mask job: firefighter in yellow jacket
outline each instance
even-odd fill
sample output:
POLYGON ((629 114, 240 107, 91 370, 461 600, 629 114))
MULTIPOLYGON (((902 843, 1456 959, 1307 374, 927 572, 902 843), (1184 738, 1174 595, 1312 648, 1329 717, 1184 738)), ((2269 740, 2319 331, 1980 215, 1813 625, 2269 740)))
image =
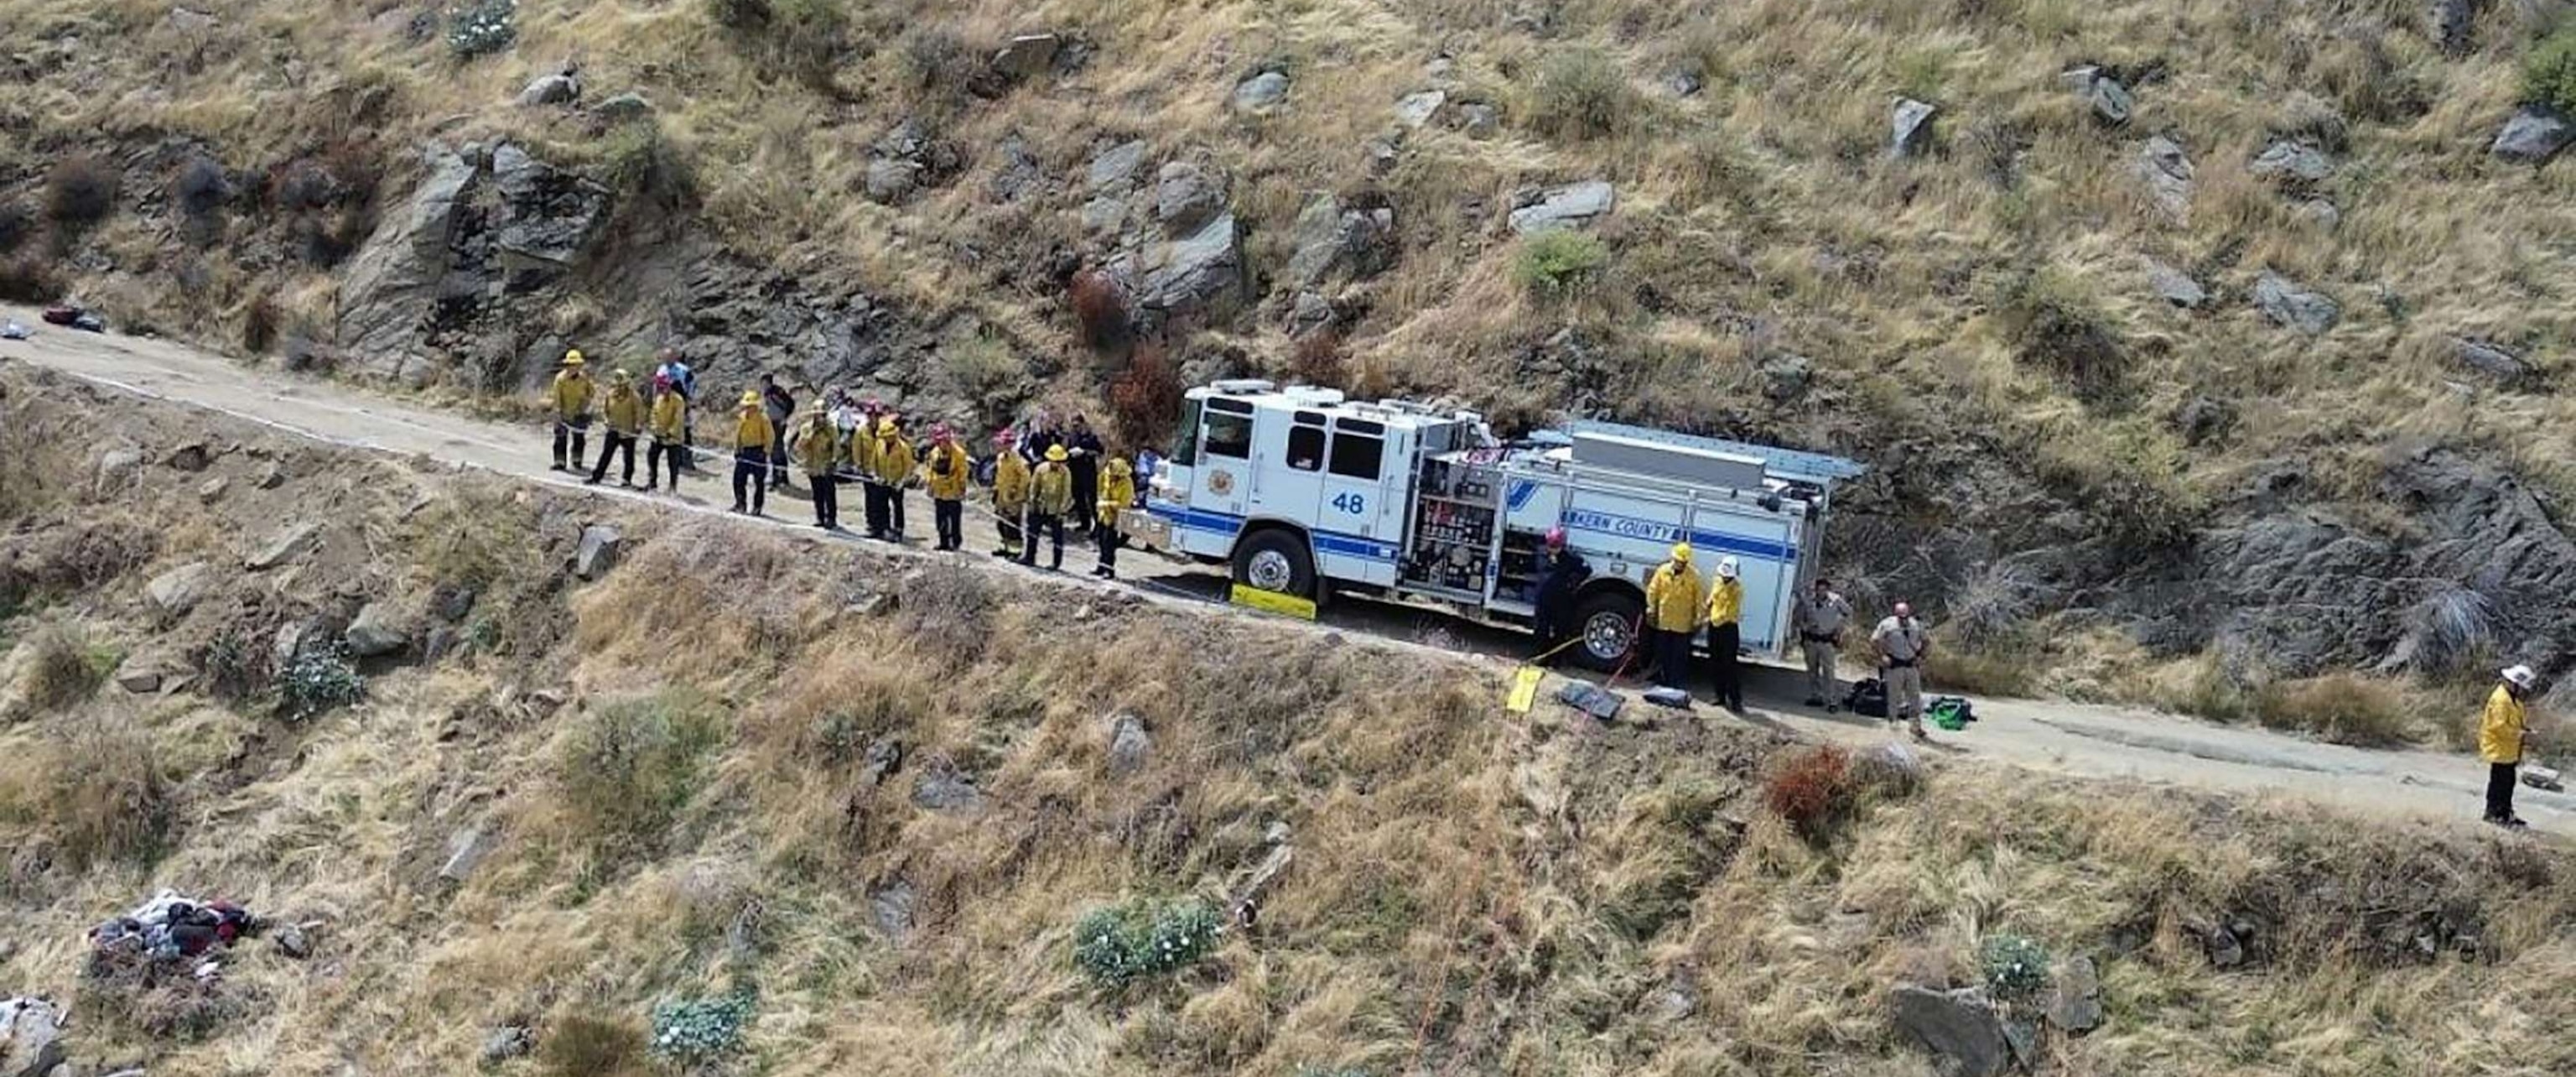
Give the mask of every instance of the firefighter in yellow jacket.
POLYGON ((1740 623, 1745 589, 1739 577, 1740 566, 1736 556, 1723 556, 1717 563, 1715 581, 1710 585, 1707 609, 1708 641, 1713 682, 1714 702, 1734 713, 1741 714, 1745 711, 1738 658, 1741 642, 1740 623))
POLYGON ((662 486, 661 469, 666 462, 669 469, 669 489, 676 493, 679 477, 686 459, 686 401, 671 380, 657 377, 649 415, 649 430, 654 443, 647 453, 648 491, 662 486))
POLYGON ((1031 496, 1032 476, 1027 462, 1016 449, 1011 432, 1006 430, 996 436, 996 457, 993 491, 993 503, 1001 545, 994 551, 995 557, 1020 558, 1026 514, 1031 496))
POLYGON ((1051 569, 1061 570, 1066 515, 1074 510, 1072 476, 1067 463, 1070 455, 1062 445, 1053 445, 1046 450, 1044 460, 1034 471, 1032 477, 1032 496, 1021 561, 1025 565, 1035 565, 1038 537, 1043 532, 1050 536, 1052 547, 1051 569))
POLYGON ((922 460, 921 469, 924 483, 933 502, 936 549, 943 551, 963 550, 962 517, 963 500, 971 481, 972 462, 950 428, 942 423, 932 429, 932 445, 922 460))
POLYGON ((632 375, 624 368, 610 371, 609 386, 600 412, 607 430, 602 452, 585 484, 596 485, 604 480, 612 456, 622 455, 621 485, 632 489, 635 449, 646 419, 646 406, 635 388, 632 375))
POLYGON ((1102 466, 1096 510, 1096 538, 1100 560, 1093 574, 1103 579, 1114 579, 1116 552, 1124 540, 1119 528, 1119 514, 1132 504, 1135 496, 1135 484, 1131 465, 1122 457, 1110 453, 1102 466))
POLYGON ((761 394, 756 391, 747 391, 738 400, 735 429, 735 466, 732 482, 734 502, 732 511, 757 516, 764 515, 769 468, 774 464, 767 458, 775 437, 775 430, 767 416, 761 394))
POLYGON ((909 442, 902 436, 897 417, 889 413, 877 419, 868 451, 868 488, 871 501, 868 521, 871 537, 903 542, 905 527, 905 489, 915 478, 918 462, 909 442))
POLYGON ((1647 583, 1645 620, 1652 651, 1658 667, 1658 684, 1673 688, 1684 688, 1693 635, 1699 623, 1703 595, 1700 576, 1692 566, 1692 549, 1686 542, 1674 546, 1669 560, 1652 572, 1647 583))
POLYGON ((591 421, 591 406, 596 386, 585 372, 585 358, 579 350, 568 350, 563 358, 561 368, 551 383, 548 400, 553 412, 552 471, 579 470, 585 451, 586 434, 591 421))
POLYGON ((817 527, 828 531, 838 529, 836 473, 843 457, 839 431, 819 396, 805 408, 789 436, 790 450, 809 480, 817 527))
POLYGON ((2518 664, 2501 672, 2501 681, 2489 696, 2482 715, 2479 733, 2480 756, 2489 766, 2484 821, 2515 830, 2527 825, 2513 814, 2513 798, 2518 776, 2517 770, 2524 757, 2528 718, 2526 701, 2536 687, 2537 675, 2528 665, 2518 664))

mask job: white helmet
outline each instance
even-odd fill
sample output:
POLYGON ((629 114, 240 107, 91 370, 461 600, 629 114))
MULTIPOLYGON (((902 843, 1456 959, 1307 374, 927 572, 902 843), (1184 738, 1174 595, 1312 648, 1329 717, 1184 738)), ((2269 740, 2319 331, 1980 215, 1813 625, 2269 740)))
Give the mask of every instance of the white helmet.
POLYGON ((1731 580, 1737 578, 1739 571, 1739 563, 1737 558, 1733 556, 1721 557, 1715 570, 1720 578, 1731 580))
POLYGON ((2536 682, 2536 672, 2529 665, 2518 664, 2503 670, 2501 674, 2504 680, 2525 691, 2531 690, 2536 682))

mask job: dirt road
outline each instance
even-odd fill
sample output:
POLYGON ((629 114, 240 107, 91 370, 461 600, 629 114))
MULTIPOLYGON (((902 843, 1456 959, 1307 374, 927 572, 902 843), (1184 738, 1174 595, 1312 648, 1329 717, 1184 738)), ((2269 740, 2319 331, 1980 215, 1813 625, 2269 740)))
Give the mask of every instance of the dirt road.
MULTIPOLYGON (((2025 700, 1979 699, 1979 721, 1961 734, 1936 733, 1934 751, 2074 775, 2178 784, 2255 797, 2286 797, 2369 811, 2475 824, 2485 768, 2469 757, 2426 752, 2363 750, 2144 711, 2025 700)), ((540 483, 580 489, 580 478, 548 470, 547 429, 491 422, 234 361, 165 341, 89 334, 41 325, 32 309, 0 304, 0 319, 13 319, 39 330, 30 341, 0 341, 0 361, 26 361, 148 397, 178 402, 336 444, 452 461, 540 483)), ((1335 604, 1321 629, 1355 632, 1498 664, 1511 662, 1527 641, 1516 634, 1413 607, 1353 601, 1335 604)), ((1891 735, 1874 720, 1830 717, 1790 706, 1803 694, 1790 671, 1763 668, 1751 680, 1752 717, 1812 737, 1867 744, 1891 735)), ((1227 583, 1220 571, 1131 551, 1121 557, 1123 583, 1155 599, 1243 616, 1220 603, 1227 583)), ((2517 804, 2536 829, 2576 834, 2576 798, 2524 788, 2517 804)), ((726 474, 714 470, 686 478, 675 502, 691 510, 721 514, 731 503, 726 474)), ((824 541, 861 541, 816 532, 801 492, 770 501, 771 520, 740 523, 794 530, 824 541)), ((991 526, 970 514, 966 540, 978 561, 996 543, 991 526)), ((921 547, 929 530, 929 507, 917 498, 910 511, 919 557, 943 556, 921 547)), ((1093 559, 1088 547, 1071 547, 1065 559, 1069 573, 1088 571, 1093 559)), ((595 490, 601 496, 646 497, 613 485, 595 490)), ((1739 720, 1703 707, 1702 721, 1739 720)), ((847 517, 858 518, 855 496, 844 498, 847 517)))

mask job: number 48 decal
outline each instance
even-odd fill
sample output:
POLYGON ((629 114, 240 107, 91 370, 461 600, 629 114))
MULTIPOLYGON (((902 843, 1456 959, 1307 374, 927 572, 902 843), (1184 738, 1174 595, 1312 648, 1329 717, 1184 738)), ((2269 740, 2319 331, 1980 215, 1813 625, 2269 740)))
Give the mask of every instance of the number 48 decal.
POLYGON ((1344 492, 1336 496, 1330 503, 1331 507, 1343 513, 1356 516, 1364 514, 1366 509, 1366 497, 1361 493, 1344 492))

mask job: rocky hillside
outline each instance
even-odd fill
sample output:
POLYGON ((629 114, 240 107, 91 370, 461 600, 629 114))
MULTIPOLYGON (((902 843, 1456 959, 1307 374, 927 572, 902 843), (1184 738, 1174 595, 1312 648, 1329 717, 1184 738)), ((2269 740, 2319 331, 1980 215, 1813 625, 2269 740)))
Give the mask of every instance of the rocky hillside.
POLYGON ((1598 723, 1555 706, 1511 716, 1488 668, 914 556, 898 558, 634 503, 523 488, 412 461, 329 450, 14 369, 0 373, 0 785, 0 998, 42 996, 71 1014, 58 1038, 21 1013, 0 1031, 0 1074, 718 1074, 1403 1074, 2485 1074, 2573 1069, 2575 864, 2526 840, 2048 779, 1901 754, 1821 752, 1735 722, 1598 723), (233 945, 178 959, 95 949, 84 934, 162 889, 241 904, 262 921, 233 945))
POLYGON ((446 393, 516 391, 569 344, 628 360, 677 344, 725 380, 772 368, 985 423, 1034 398, 1110 409, 1130 438, 1153 437, 1177 382, 1248 372, 1474 401, 1515 426, 1567 411, 1835 450, 1875 466, 1840 529, 1835 568, 1867 601, 1924 600, 1990 687, 2149 697, 2226 711, 2277 682, 2345 668, 2447 681, 2511 657, 2557 672, 2576 661, 2576 547, 2559 523, 2576 491, 2567 397, 2567 259, 2576 226, 2559 104, 2576 104, 2576 49, 2561 0, 2208 4, 2047 0, 1809 3, 916 3, 893 0, 482 1, 457 8, 264 0, 4 0, 15 34, 0 65, 0 288, 20 297, 76 296, 117 324, 446 393))

